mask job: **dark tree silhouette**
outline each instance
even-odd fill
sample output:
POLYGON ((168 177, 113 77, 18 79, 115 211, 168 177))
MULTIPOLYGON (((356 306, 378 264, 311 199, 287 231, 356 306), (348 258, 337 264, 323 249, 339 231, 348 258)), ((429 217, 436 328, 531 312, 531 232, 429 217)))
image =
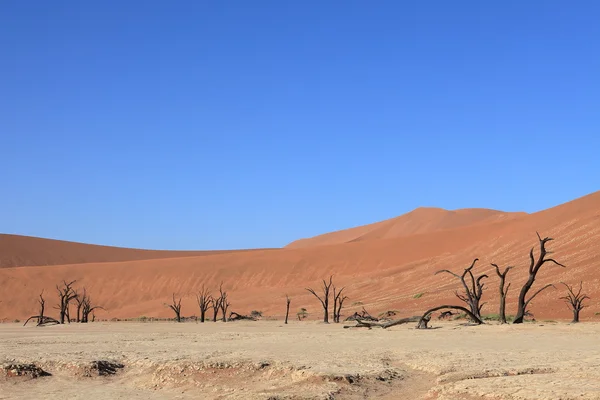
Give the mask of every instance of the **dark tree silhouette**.
POLYGON ((484 284, 482 280, 488 277, 485 273, 476 278, 473 274, 472 270, 479 259, 475 258, 471 265, 465 269, 461 276, 448 270, 441 270, 436 272, 435 275, 442 273, 447 273, 459 279, 466 293, 461 295, 458 291, 454 293, 459 299, 468 305, 472 314, 477 317, 477 319, 481 321, 481 310, 485 303, 480 303, 483 292, 484 284), (465 281, 468 276, 469 282, 465 281))
POLYGON ((39 296, 38 302, 39 304, 39 314, 30 317, 25 321, 24 326, 32 319, 37 319, 37 326, 43 326, 47 324, 60 324, 56 319, 50 317, 44 316, 45 308, 45 300, 43 297, 43 289, 39 296))
POLYGON ((468 315, 471 320, 477 324, 483 324, 482 319, 476 315, 466 308, 461 306, 449 305, 444 305, 435 307, 425 312, 422 317, 421 317, 417 326, 417 329, 424 329, 428 328, 427 324, 431 318, 431 314, 436 311, 443 309, 454 309, 459 310, 463 312, 468 315))
POLYGON ((69 303, 73 300, 78 296, 72 287, 76 280, 69 282, 63 281, 62 287, 56 284, 56 288, 59 296, 59 304, 55 308, 59 310, 59 318, 60 324, 64 324, 65 318, 70 324, 69 307, 69 303))
POLYGON ((345 289, 344 287, 339 290, 339 292, 336 292, 336 288, 334 285, 333 290, 333 294, 334 304, 333 315, 334 323, 339 323, 340 321, 341 310, 343 306, 343 302, 349 297, 342 295, 343 290, 345 289))
POLYGON ((506 311, 505 313, 506 305, 506 297, 511 284, 510 282, 505 288, 505 280, 508 272, 515 267, 509 266, 505 268, 504 272, 500 272, 498 265, 492 263, 491 265, 494 267, 497 274, 500 279, 499 288, 500 299, 499 308, 499 312, 500 324, 507 324, 506 317, 506 311))
POLYGON ((549 237, 541 238, 538 232, 536 232, 539 241, 540 253, 537 260, 535 260, 534 253, 534 248, 532 247, 529 254, 530 260, 529 273, 529 277, 521 289, 518 300, 518 310, 513 324, 519 324, 523 322, 529 303, 542 291, 549 287, 554 287, 551 283, 543 287, 536 292, 528 299, 526 299, 527 295, 533 284, 540 269, 545 263, 550 262, 564 268, 565 266, 552 258, 546 258, 547 255, 553 253, 546 250, 546 243, 555 239, 549 237))
POLYGON ((217 320, 218 314, 221 307, 221 299, 220 297, 218 298, 211 298, 210 301, 210 306, 212 307, 213 311, 213 322, 216 322, 217 320))
POLYGON ((286 295, 286 309, 285 324, 288 324, 288 319, 290 306, 291 300, 287 294, 286 295))
POLYGON ((212 297, 208 289, 203 285, 200 291, 196 296, 198 305, 200 310, 200 322, 204 323, 205 321, 206 313, 210 306, 211 301, 212 297))
POLYGON ((222 320, 223 322, 227 322, 226 313, 227 315, 227 309, 229 308, 230 304, 228 300, 228 296, 227 292, 223 290, 223 283, 221 283, 219 288, 220 298, 220 302, 219 302, 222 314, 222 320))
POLYGON ((573 287, 566 284, 567 283, 562 282, 560 283, 566 287, 568 292, 566 296, 559 298, 565 301, 565 302, 569 308, 573 313, 573 319, 572 323, 579 323, 579 315, 581 310, 586 307, 583 303, 583 301, 591 298, 582 292, 582 281, 580 281, 579 289, 575 294, 573 287))
POLYGON ((174 313, 175 313, 176 319, 177 322, 181 322, 181 298, 177 301, 175 297, 175 293, 173 293, 172 298, 172 304, 167 304, 169 308, 171 308, 174 313))
POLYGON ((329 324, 329 301, 331 288, 333 284, 332 279, 334 275, 331 275, 328 283, 324 280, 322 281, 323 289, 322 287, 323 293, 323 297, 321 297, 311 288, 305 289, 312 294, 321 302, 324 312, 324 322, 329 324))
MULTIPOLYGON (((92 306, 92 302, 90 296, 86 294, 86 291, 84 287, 83 298, 81 304, 81 323, 89 323, 89 315, 94 311, 98 309, 104 310, 104 308, 100 306, 92 306)), ((95 315, 93 315, 92 320, 93 322, 95 319, 95 315)), ((79 303, 78 306, 79 308, 79 303)))

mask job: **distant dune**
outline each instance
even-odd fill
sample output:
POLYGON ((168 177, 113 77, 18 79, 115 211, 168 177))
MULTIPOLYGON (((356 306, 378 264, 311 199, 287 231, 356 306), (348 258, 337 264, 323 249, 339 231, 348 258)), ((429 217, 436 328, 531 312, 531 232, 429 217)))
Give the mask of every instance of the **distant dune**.
POLYGON ((427 233, 457 228, 481 223, 502 221, 523 217, 527 213, 510 213, 487 209, 462 209, 451 211, 438 208, 421 207, 398 217, 371 224, 324 234, 310 238, 298 240, 289 244, 287 248, 297 248, 346 243, 357 241, 398 238, 404 236, 427 233))
MULTIPOLYGON (((595 313, 600 310, 600 191, 556 207, 532 214, 511 213, 489 210, 459 210, 419 209, 388 221, 324 235, 280 249, 228 252, 152 252, 69 244, 39 239, 13 237, 13 244, 4 237, 0 255, 15 265, 38 265, 23 267, 7 267, 0 269, 0 319, 23 318, 36 312, 36 296, 44 289, 49 303, 54 303, 54 285, 63 279, 77 279, 80 286, 86 286, 95 301, 107 310, 97 314, 99 318, 151 316, 170 316, 169 309, 163 305, 174 293, 183 296, 183 315, 198 315, 194 295, 204 283, 214 289, 222 281, 229 294, 232 311, 245 313, 260 309, 265 315, 282 316, 285 311, 285 293, 292 298, 292 311, 306 307, 312 320, 321 317, 320 305, 304 288, 318 286, 320 279, 334 273, 337 286, 345 286, 348 296, 346 314, 365 306, 374 313, 394 309, 402 315, 415 315, 433 305, 458 302, 453 292, 460 287, 451 276, 434 276, 435 271, 444 268, 460 271, 476 257, 480 259, 475 271, 488 273, 485 313, 497 313, 497 279, 489 263, 514 266, 507 279, 512 283, 508 298, 508 312, 513 314, 518 290, 526 278, 529 248, 537 245, 536 231, 555 238, 548 246, 555 258, 566 265, 565 269, 550 265, 543 267, 535 287, 548 283, 584 281, 585 289, 592 299, 582 314, 583 319, 600 319, 595 313), (44 265, 62 261, 65 265, 44 265)), ((533 301, 530 308, 538 319, 570 318, 569 311, 559 299, 564 290, 558 285, 556 290, 546 290, 533 301)))
POLYGON ((36 266, 107 262, 126 261, 195 256, 201 256, 231 252, 226 250, 220 251, 180 251, 148 250, 124 248, 96 245, 25 236, 4 234, 0 234, 0 268, 24 266, 36 266))

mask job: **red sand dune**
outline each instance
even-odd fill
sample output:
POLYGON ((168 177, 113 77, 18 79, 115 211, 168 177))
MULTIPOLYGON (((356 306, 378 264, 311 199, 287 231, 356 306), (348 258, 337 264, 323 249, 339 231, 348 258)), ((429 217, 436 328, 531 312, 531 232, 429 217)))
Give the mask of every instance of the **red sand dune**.
MULTIPOLYGON (((459 287, 455 278, 443 275, 433 276, 435 271, 444 268, 460 271, 478 256, 477 273, 489 273, 485 313, 497 313, 497 278, 489 263, 516 265, 507 278, 512 282, 507 311, 514 314, 516 296, 527 275, 529 249, 537 244, 536 229, 542 235, 556 238, 547 245, 556 259, 567 265, 565 269, 548 264, 541 270, 536 286, 563 281, 574 283, 584 280, 585 289, 592 298, 582 315, 583 319, 598 319, 595 313, 600 311, 600 226, 600 191, 563 205, 533 214, 505 213, 489 210, 461 210, 453 212, 435 209, 418 209, 404 216, 363 227, 322 236, 280 249, 198 254, 157 252, 151 257, 137 253, 107 253, 102 256, 80 253, 74 256, 65 250, 53 250, 49 241, 42 255, 38 257, 35 246, 20 251, 29 260, 77 260, 75 264, 0 268, 0 318, 23 318, 36 312, 36 296, 44 288, 48 304, 54 303, 54 284, 64 279, 75 279, 91 293, 96 303, 105 306, 106 312, 98 313, 99 318, 151 316, 171 316, 165 304, 174 292, 183 297, 183 315, 198 315, 194 295, 204 283, 215 289, 221 280, 230 294, 232 311, 246 313, 254 309, 263 311, 265 315, 280 316, 285 312, 285 293, 292 298, 291 309, 307 308, 312 318, 320 318, 320 305, 304 288, 318 286, 321 279, 333 273, 338 286, 345 286, 348 296, 346 314, 363 307, 352 303, 361 302, 374 313, 392 309, 400 310, 400 315, 414 315, 440 303, 459 303, 453 294, 459 287)), ((559 298, 565 291, 558 285, 556 290, 547 290, 533 301, 530 308, 538 320, 570 318, 569 311, 559 298)), ((3 244, 2 250, 14 263, 16 251, 3 244)))
MULTIPOLYGON (((124 248, 88 244, 50 239, 16 235, 0 234, 0 268, 23 266, 32 266, 74 264, 97 262, 107 262, 140 260, 160 258, 169 258, 210 255, 231 252, 226 250, 220 251, 177 251, 151 250, 124 248)), ((253 250, 235 250, 239 251, 255 251, 253 250)))

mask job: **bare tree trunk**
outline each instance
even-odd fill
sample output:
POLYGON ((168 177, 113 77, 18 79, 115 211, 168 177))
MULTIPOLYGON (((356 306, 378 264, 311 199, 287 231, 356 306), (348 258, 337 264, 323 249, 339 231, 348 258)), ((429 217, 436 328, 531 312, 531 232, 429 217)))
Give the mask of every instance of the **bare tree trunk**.
POLYGON ((173 293, 172 300, 172 304, 168 304, 169 308, 173 309, 172 310, 175 314, 176 320, 177 322, 181 322, 181 297, 177 302, 175 298, 175 293, 173 293))
POLYGON ((305 289, 312 294, 321 302, 324 312, 324 320, 323 318, 324 323, 329 323, 329 313, 328 315, 329 307, 329 301, 330 291, 333 283, 332 282, 333 275, 331 275, 328 283, 324 280, 322 281, 323 287, 323 296, 322 298, 318 295, 316 293, 313 289, 309 288, 305 289))
POLYGON ((422 324, 426 319, 427 323, 431 317, 431 313, 432 313, 441 309, 454 309, 462 311, 469 316, 471 320, 477 324, 483 324, 483 321, 477 316, 469 310, 461 306, 447 305, 443 305, 431 309, 425 312, 419 321, 417 328, 420 329, 427 327, 426 323, 422 324))
POLYGON ((288 324, 288 319, 290 306, 291 300, 288 296, 287 294, 286 297, 286 309, 285 324, 288 324))
POLYGON ((207 310, 209 308, 212 297, 209 292, 207 288, 203 285, 200 292, 196 296, 197 300, 200 310, 200 322, 204 323, 207 310))
POLYGON ((554 285, 547 285, 534 294, 528 300, 526 297, 533 284, 540 269, 546 262, 551 262, 559 266, 566 267, 552 258, 546 258, 546 254, 550 254, 545 247, 546 243, 554 239, 546 236, 543 240, 537 232, 536 232, 539 241, 540 253, 537 261, 535 260, 532 247, 529 256, 530 256, 529 277, 528 279, 521 289, 518 300, 518 310, 513 324, 518 324, 522 323, 527 310, 526 311, 528 305, 533 299, 533 298, 543 290, 554 285))
POLYGON ((459 279, 462 284, 465 291, 464 295, 455 292, 456 297, 467 304, 471 311, 471 313, 481 320, 481 309, 485 303, 480 303, 483 291, 484 285, 481 281, 486 278, 488 278, 488 276, 484 274, 476 278, 473 275, 472 270, 478 260, 477 257, 469 267, 465 269, 461 276, 448 270, 441 270, 436 272, 435 275, 445 272, 459 279), (469 278, 469 283, 464 279, 468 276, 469 278))
POLYGON ((513 267, 509 266, 501 273, 498 265, 492 263, 491 265, 495 267, 495 270, 500 279, 499 289, 500 299, 499 312, 500 324, 507 324, 506 318, 506 314, 505 310, 506 306, 506 297, 511 284, 510 283, 505 287, 505 281, 507 274, 513 267))
POLYGON ((565 282, 560 282, 567 288, 568 292, 566 296, 560 298, 566 301, 566 303, 573 313, 573 319, 572 323, 578 323, 579 319, 580 311, 586 307, 583 303, 586 299, 590 299, 590 297, 582 293, 582 281, 580 281, 579 291, 575 294, 573 287, 566 284, 565 282))
POLYGON ((59 320, 61 324, 64 324, 66 318, 70 324, 69 305, 70 301, 76 298, 76 294, 72 287, 76 280, 69 282, 63 281, 63 287, 56 286, 57 291, 59 296, 59 303, 56 307, 59 311, 59 320))

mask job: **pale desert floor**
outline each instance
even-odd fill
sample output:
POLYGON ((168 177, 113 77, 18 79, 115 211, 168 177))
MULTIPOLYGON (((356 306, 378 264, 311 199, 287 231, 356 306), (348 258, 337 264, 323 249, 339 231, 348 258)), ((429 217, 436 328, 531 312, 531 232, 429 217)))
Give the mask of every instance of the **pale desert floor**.
POLYGON ((191 322, 178 324, 173 322, 131 323, 126 322, 79 324, 41 328, 0 323, 0 363, 34 363, 52 375, 34 379, 2 376, 0 380, 0 399, 353 399, 463 399, 486 398, 511 399, 600 399, 600 324, 530 323, 519 326, 507 325, 463 326, 456 322, 432 323, 439 329, 415 330, 413 323, 387 329, 343 329, 342 325, 295 321, 287 325, 274 321, 199 324, 191 322), (105 360, 123 364, 115 375, 101 376, 89 368, 91 361, 105 360))

